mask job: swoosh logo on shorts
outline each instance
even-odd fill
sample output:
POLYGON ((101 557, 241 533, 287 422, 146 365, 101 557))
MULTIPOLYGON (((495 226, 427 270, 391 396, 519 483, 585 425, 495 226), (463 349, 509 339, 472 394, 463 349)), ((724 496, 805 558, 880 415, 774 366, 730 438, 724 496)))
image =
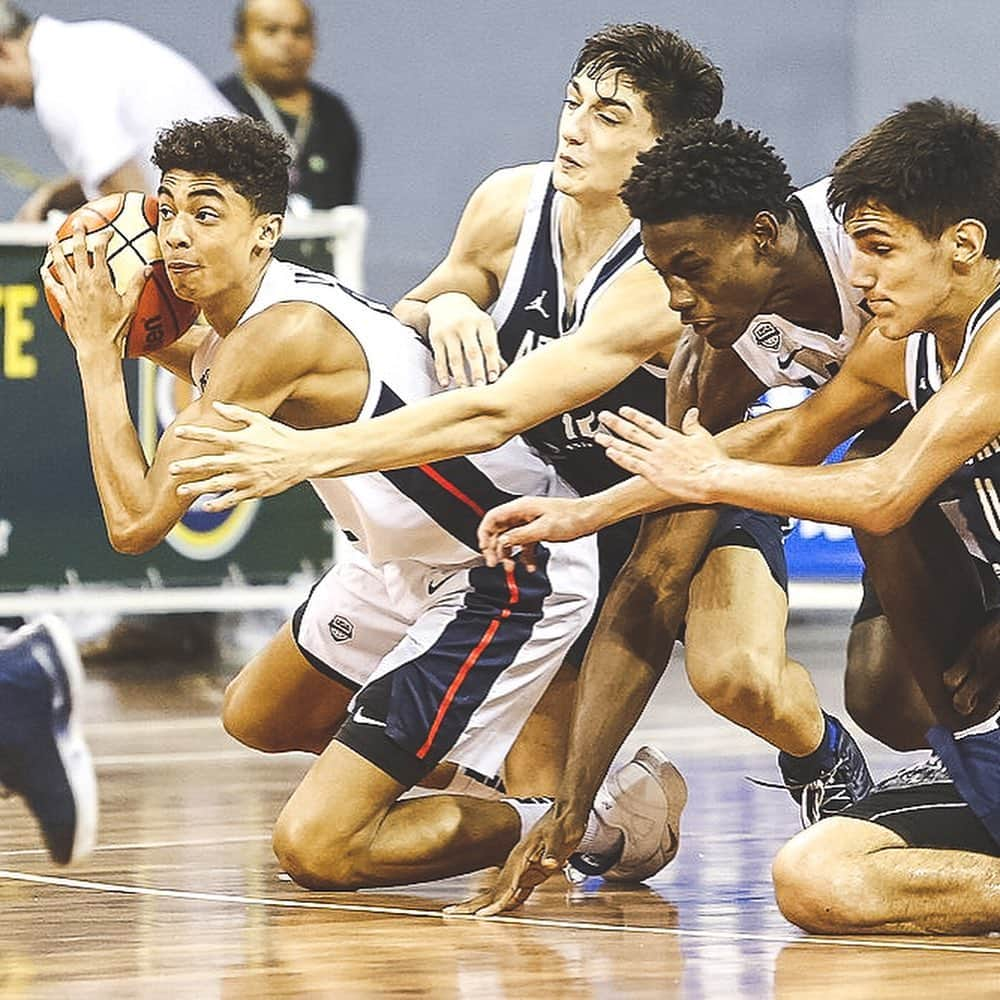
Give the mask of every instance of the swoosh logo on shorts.
POLYGON ((353 720, 359 724, 376 726, 386 728, 386 723, 382 721, 375 719, 365 715, 363 707, 359 706, 355 711, 353 715, 353 720))
POLYGON ((428 582, 427 588, 429 596, 433 594, 445 583, 456 575, 456 573, 452 573, 436 582, 428 582))

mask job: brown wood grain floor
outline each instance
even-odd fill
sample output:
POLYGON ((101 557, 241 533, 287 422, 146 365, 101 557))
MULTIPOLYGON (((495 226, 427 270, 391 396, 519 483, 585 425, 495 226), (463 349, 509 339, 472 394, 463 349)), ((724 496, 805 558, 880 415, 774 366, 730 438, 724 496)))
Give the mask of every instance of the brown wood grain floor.
MULTIPOLYGON (((0 803, 0 998, 220 998, 363 997, 507 998, 728 997, 872 1000, 1000 996, 1000 938, 809 938, 785 922, 773 904, 768 867, 779 844, 797 829, 796 811, 783 792, 757 788, 743 776, 775 777, 773 754, 758 741, 711 714, 692 696, 675 664, 627 747, 656 742, 671 754, 686 774, 691 792, 678 859, 647 886, 620 889, 594 880, 579 888, 551 879, 517 915, 491 920, 440 916, 441 906, 469 895, 484 875, 395 890, 311 894, 286 881, 270 851, 269 824, 310 761, 305 755, 263 756, 233 744, 216 722, 223 675, 145 667, 90 672, 86 694, 87 730, 101 781, 101 844, 90 860, 72 871, 54 869, 41 849, 31 818, 16 800, 0 803)), ((793 625, 791 650, 810 665, 826 704, 837 711, 846 616, 817 615, 793 625)), ((866 741, 875 773, 887 773, 895 758, 866 741)))

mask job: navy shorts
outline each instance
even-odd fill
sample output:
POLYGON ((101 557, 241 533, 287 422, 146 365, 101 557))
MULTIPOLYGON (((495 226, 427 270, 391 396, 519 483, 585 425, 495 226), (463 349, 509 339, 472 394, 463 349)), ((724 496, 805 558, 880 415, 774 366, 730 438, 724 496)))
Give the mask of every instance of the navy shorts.
MULTIPOLYGON (((773 578, 787 594, 788 574, 784 550, 784 519, 771 515, 734 507, 722 507, 720 516, 698 568, 702 565, 709 552, 722 546, 738 546, 756 549, 761 553, 773 578)), ((618 573, 630 555, 639 531, 640 518, 636 517, 609 526, 597 533, 600 573, 597 605, 593 617, 572 647, 567 658, 577 666, 581 665, 605 600, 618 573)))
POLYGON ((1000 844, 967 802, 939 757, 933 754, 929 760, 906 768, 881 782, 868 795, 839 814, 845 817, 867 820, 892 830, 910 847, 967 851, 1000 857, 1000 844))
POLYGON ((763 557, 774 580, 788 594, 788 572, 784 549, 785 519, 774 515, 761 513, 743 508, 723 507, 702 561, 712 551, 723 546, 740 546, 758 550, 763 557))

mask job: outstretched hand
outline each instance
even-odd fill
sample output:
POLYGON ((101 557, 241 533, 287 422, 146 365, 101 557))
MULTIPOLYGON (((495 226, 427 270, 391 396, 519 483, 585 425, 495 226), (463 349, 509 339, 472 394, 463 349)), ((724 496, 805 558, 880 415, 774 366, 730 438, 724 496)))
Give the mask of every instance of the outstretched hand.
POLYGON ((712 436, 699 422, 697 408, 689 409, 682 421, 682 432, 675 431, 649 415, 630 407, 622 407, 618 415, 604 410, 600 415, 601 424, 607 429, 598 432, 595 439, 611 460, 630 473, 640 476, 669 496, 674 504, 712 502, 707 493, 705 477, 709 470, 727 456, 712 436))
POLYGON ((448 914, 473 914, 479 916, 491 916, 515 909, 524 903, 537 886, 561 870, 582 837, 584 830, 558 818, 554 804, 511 851, 492 888, 481 893, 464 902, 446 907, 444 912, 448 914))
POLYGON ((96 236, 89 249, 83 223, 76 222, 72 231, 71 253, 68 259, 58 240, 50 244, 51 272, 47 260, 39 271, 46 292, 59 306, 63 314, 63 326, 78 356, 115 349, 120 357, 123 352, 124 340, 132 317, 135 313, 143 286, 151 270, 148 266, 137 271, 121 293, 114 288, 107 260, 107 249, 112 233, 110 227, 96 236))
POLYGON ((195 457, 177 460, 170 465, 169 472, 183 482, 176 489, 179 496, 191 499, 204 494, 218 494, 204 503, 204 509, 210 511, 226 510, 247 499, 277 494, 299 483, 309 475, 296 451, 299 432, 256 411, 238 405, 218 402, 213 403, 214 410, 224 419, 224 429, 202 425, 179 425, 173 429, 178 438, 207 445, 205 452, 195 457))
POLYGON ((502 563, 510 570, 516 560, 522 562, 530 573, 537 569, 537 543, 544 541, 567 541, 591 534, 596 529, 589 523, 582 501, 578 499, 550 497, 522 497, 489 510, 478 527, 478 541, 487 564, 492 567, 502 563))

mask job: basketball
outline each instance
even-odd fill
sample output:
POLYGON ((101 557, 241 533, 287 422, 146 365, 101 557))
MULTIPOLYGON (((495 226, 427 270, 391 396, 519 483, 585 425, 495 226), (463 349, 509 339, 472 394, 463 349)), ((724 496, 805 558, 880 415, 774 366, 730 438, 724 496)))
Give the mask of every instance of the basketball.
MULTIPOLYGON (((124 357, 136 357, 160 350, 172 343, 190 328, 198 313, 197 306, 177 297, 169 283, 156 234, 158 207, 156 198, 135 191, 104 196, 80 207, 67 217, 57 231, 56 238, 71 265, 73 225, 82 219, 87 236, 87 247, 91 251, 98 236, 110 227, 112 234, 106 250, 113 286, 120 291, 124 289, 137 271, 149 263, 154 268, 141 291, 137 309, 123 343, 124 357)), ((58 303, 46 291, 46 299, 56 321, 63 327, 63 315, 58 303)), ((56 277, 50 252, 43 265, 56 277)))

